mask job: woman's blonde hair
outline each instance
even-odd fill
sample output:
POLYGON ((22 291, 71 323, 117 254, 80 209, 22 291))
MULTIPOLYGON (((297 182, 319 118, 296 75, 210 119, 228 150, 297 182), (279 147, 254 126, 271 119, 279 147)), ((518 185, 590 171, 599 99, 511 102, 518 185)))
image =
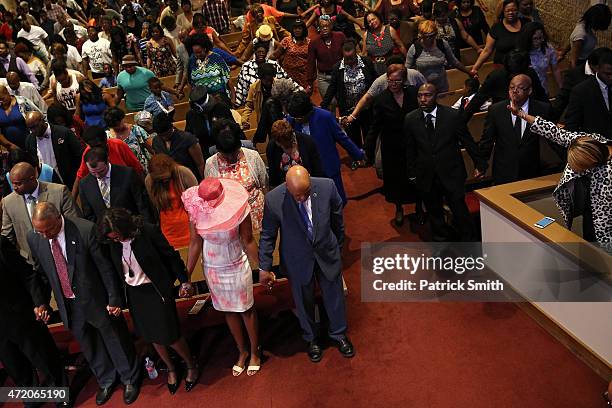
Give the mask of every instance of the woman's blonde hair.
POLYGON ((429 20, 425 20, 421 22, 420 22, 418 26, 418 33, 419 37, 422 37, 429 34, 436 33, 437 33, 438 29, 437 28, 437 24, 433 21, 429 20))
POLYGON ((171 209, 172 205, 170 197, 170 182, 172 182, 175 192, 179 197, 186 188, 185 184, 181 176, 178 164, 169 156, 161 153, 153 155, 148 165, 149 175, 151 179, 150 197, 154 206, 158 211, 162 211, 171 209))
POLYGON ((571 169, 577 173, 581 173, 592 168, 604 165, 607 161, 610 155, 609 149, 606 144, 599 142, 588 136, 583 136, 573 140, 568 148, 567 157, 567 162, 571 169))

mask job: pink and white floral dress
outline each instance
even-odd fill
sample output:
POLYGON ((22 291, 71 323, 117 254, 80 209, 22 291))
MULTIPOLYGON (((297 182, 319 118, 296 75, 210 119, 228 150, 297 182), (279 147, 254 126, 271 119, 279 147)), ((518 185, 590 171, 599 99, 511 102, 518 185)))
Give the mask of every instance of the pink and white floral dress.
POLYGON ((245 312, 254 305, 252 272, 248 259, 240 240, 239 228, 240 224, 250 213, 250 206, 245 202, 238 213, 231 217, 225 225, 229 229, 210 231, 206 229, 206 214, 200 210, 198 191, 198 187, 194 186, 188 189, 183 193, 182 198, 185 207, 196 230, 203 240, 202 264, 205 277, 210 290, 213 307, 217 310, 225 312, 245 312))

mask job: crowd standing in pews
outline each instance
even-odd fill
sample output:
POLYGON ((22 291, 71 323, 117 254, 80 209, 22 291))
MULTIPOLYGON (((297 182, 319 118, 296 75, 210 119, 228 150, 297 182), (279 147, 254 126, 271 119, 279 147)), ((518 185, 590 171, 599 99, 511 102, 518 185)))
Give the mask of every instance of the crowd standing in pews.
POLYGON ((348 337, 342 275, 343 207, 351 202, 344 188, 338 143, 350 154, 352 170, 373 165, 382 181, 384 198, 395 206, 394 225, 403 226, 405 205, 415 203, 411 221, 430 225, 432 241, 471 241, 479 238, 465 200, 467 183, 500 184, 565 170, 554 196, 569 226, 577 213, 585 216, 584 238, 605 245, 610 243, 610 125, 612 121, 612 49, 597 46, 595 32, 610 28, 610 7, 602 3, 587 9, 566 44, 554 44, 533 0, 502 0, 488 22, 486 7, 471 0, 447 1, 279 1, 274 5, 253 3, 234 21, 225 0, 124 2, 70 0, 64 7, 47 0, 20 3, 17 10, 0 9, 0 116, 2 223, 0 265, 16 264, 8 283, 8 293, 30 293, 22 303, 0 303, 0 327, 14 326, 13 311, 20 313, 22 327, 0 332, 0 359, 16 385, 33 385, 32 367, 45 374, 48 384, 67 384, 45 323, 49 322, 51 292, 65 328, 72 332, 99 385, 95 401, 101 406, 111 397, 119 375, 127 405, 138 398, 143 371, 121 311, 128 307, 138 336, 153 346, 167 370, 168 390, 174 395, 183 379, 188 392, 197 384, 200 369, 181 332, 173 285, 179 279, 178 297, 194 296, 193 273, 200 261, 214 308, 224 314, 239 353, 231 374, 256 375, 263 365, 251 269, 259 264, 259 282, 271 289, 276 284, 272 254, 280 231, 280 273, 288 278, 310 361, 322 360, 322 332, 315 321, 314 288, 319 286, 329 321, 328 334, 345 358, 356 354, 348 337), (183 359, 185 371, 169 355, 170 347, 183 359), (445 203, 452 214, 453 224, 446 223, 445 203), (570 51, 568 71, 563 58, 570 51))

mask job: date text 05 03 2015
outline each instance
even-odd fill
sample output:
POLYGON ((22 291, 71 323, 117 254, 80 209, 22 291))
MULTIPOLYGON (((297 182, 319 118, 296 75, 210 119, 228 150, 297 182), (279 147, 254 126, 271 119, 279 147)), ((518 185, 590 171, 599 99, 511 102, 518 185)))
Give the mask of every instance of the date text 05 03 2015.
POLYGON ((0 387, 0 402, 67 402, 69 399, 69 394, 68 387, 0 387))

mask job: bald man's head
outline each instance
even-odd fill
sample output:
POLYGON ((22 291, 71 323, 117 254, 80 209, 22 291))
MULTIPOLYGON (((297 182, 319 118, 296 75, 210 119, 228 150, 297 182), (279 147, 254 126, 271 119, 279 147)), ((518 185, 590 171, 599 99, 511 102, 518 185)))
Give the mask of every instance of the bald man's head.
POLYGON ((57 237, 61 230, 63 224, 60 212, 55 205, 49 202, 42 202, 37 204, 32 214, 32 223, 34 231, 48 239, 53 239, 57 237))
POLYGON ((298 202, 304 202, 310 195, 310 190, 311 186, 309 173, 304 167, 297 165, 290 168, 286 175, 286 183, 287 189, 294 199, 298 202))
POLYGON ((524 74, 518 74, 511 79, 509 87, 509 98, 514 106, 520 107, 527 101, 530 96, 532 92, 532 82, 530 77, 524 74))
POLYGON ((25 118, 25 122, 26 126, 34 136, 38 138, 43 136, 47 128, 47 123, 44 118, 41 112, 35 111, 31 111, 26 113, 25 118))
POLYGON ((8 85, 12 90, 16 91, 19 89, 20 85, 20 77, 18 73, 13 71, 11 71, 6 74, 6 80, 8 85))
POLYGON ((20 162, 13 166, 9 174, 10 181, 16 194, 21 195, 25 195, 33 193, 38 185, 37 176, 37 171, 31 164, 24 162, 20 162))

